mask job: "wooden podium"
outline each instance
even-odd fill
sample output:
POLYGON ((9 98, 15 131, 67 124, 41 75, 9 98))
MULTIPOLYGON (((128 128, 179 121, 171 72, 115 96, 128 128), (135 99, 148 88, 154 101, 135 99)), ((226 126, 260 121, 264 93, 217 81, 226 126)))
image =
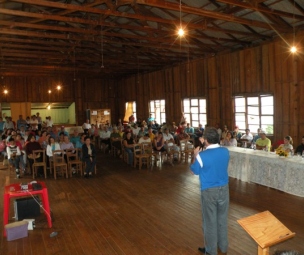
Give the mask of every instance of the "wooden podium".
POLYGON ((246 231, 258 244, 258 255, 269 255, 269 247, 276 244, 291 238, 295 236, 295 233, 292 232, 286 227, 272 214, 268 211, 260 213, 238 220, 237 221, 246 231))

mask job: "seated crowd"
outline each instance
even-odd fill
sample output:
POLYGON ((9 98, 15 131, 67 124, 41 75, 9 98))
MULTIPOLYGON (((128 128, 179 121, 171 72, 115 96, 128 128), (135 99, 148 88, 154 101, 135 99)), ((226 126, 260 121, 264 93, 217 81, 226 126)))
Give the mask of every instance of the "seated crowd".
MULTIPOLYGON (((193 128, 183 117, 178 126, 173 122, 170 124, 164 123, 160 126, 151 114, 147 121, 139 119, 135 120, 134 115, 130 116, 128 123, 123 123, 120 118, 117 123, 112 126, 108 121, 98 127, 92 124, 88 120, 82 125, 83 133, 79 134, 76 128, 71 135, 66 131, 64 125, 59 129, 54 126, 50 116, 43 122, 38 114, 28 117, 24 120, 21 114, 15 124, 10 117, 6 117, 5 123, 0 117, 0 130, 1 134, 0 149, 1 156, 6 156, 11 164, 15 166, 17 177, 19 179, 21 171, 27 174, 32 174, 32 167, 35 155, 33 155, 33 150, 46 149, 47 161, 48 166, 55 150, 81 149, 83 157, 82 160, 86 162, 86 166, 85 177, 92 176, 92 171, 96 164, 96 151, 91 139, 95 140, 99 147, 109 152, 115 148, 119 156, 122 152, 122 145, 124 151, 128 156, 128 163, 133 166, 133 148, 135 144, 151 143, 154 151, 160 153, 167 152, 169 147, 175 151, 174 160, 178 160, 177 156, 180 150, 180 141, 186 140, 192 143, 196 146, 201 145, 199 139, 204 133, 204 127, 200 123, 198 128, 193 128), (26 165, 29 164, 29 171, 26 173, 26 165)), ((271 151, 271 140, 266 137, 266 132, 259 128, 256 134, 252 135, 249 129, 245 129, 245 133, 241 133, 237 125, 232 132, 226 125, 222 131, 220 125, 216 124, 217 130, 221 139, 220 144, 224 146, 242 146, 260 150, 271 151)), ((304 148, 304 136, 302 142, 294 151, 292 137, 286 136, 278 145, 277 150, 296 153, 302 155, 304 148)), ((37 175, 43 175, 42 169, 40 169, 37 175)))
MULTIPOLYGON (((81 153, 82 159, 86 166, 84 176, 89 177, 91 176, 96 164, 96 151, 94 146, 91 142, 91 137, 89 133, 84 133, 79 137, 77 130, 74 130, 74 134, 70 136, 63 126, 59 129, 52 124, 51 117, 47 117, 45 122, 39 122, 39 113, 30 117, 25 118, 31 120, 24 120, 21 114, 16 124, 12 121, 11 117, 7 117, 5 122, 0 122, 0 132, 1 134, 0 149, 1 156, 8 159, 9 163, 15 167, 16 177, 20 178, 22 174, 27 175, 32 175, 34 161, 41 162, 43 157, 39 154, 35 154, 34 151, 39 150, 45 150, 47 167, 49 169, 53 156, 53 152, 56 150, 60 150, 63 152, 65 160, 67 161, 66 151, 70 149, 80 149, 81 153)), ((43 168, 39 166, 37 174, 40 178, 44 175, 43 168)), ((75 174, 75 170, 72 166, 72 174, 75 174)), ((72 150, 72 153, 76 154, 76 150, 72 150)))

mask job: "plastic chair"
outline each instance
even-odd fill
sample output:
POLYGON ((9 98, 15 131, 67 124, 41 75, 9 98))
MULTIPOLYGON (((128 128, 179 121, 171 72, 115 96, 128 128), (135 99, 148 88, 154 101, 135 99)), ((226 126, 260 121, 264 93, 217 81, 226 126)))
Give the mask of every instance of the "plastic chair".
POLYGON ((33 150, 33 155, 35 155, 35 157, 33 157, 34 162, 32 166, 32 170, 33 178, 34 180, 36 175, 37 177, 37 172, 39 167, 43 167, 44 169, 44 174, 45 178, 47 178, 46 167, 46 161, 45 159, 46 155, 45 150, 33 150), (42 159, 42 161, 38 161, 38 159, 42 159), (40 153, 40 157, 39 155, 40 153))
POLYGON ((61 171, 61 172, 64 176, 64 171, 66 175, 66 178, 68 178, 68 171, 67 164, 64 159, 64 151, 62 150, 54 150, 53 153, 53 162, 54 174, 54 178, 56 181, 57 171, 61 171))

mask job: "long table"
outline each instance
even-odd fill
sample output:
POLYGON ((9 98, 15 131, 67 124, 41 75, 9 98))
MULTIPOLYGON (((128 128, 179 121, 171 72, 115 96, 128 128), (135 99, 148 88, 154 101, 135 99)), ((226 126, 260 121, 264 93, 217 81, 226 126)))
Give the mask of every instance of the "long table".
POLYGON ((230 152, 229 176, 239 179, 243 181, 256 183, 273 188, 298 196, 304 197, 304 160, 300 157, 295 156, 293 157, 282 158, 272 152, 259 151, 250 149, 246 149, 238 147, 227 147, 230 152))

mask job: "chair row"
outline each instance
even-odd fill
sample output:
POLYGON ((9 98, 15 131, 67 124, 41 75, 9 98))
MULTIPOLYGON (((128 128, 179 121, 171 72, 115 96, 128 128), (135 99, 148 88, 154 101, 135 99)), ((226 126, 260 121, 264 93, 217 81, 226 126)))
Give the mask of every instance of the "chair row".
MULTIPOLYGON (((139 167, 140 170, 143 164, 150 166, 156 165, 158 160, 161 164, 165 161, 169 162, 172 166, 175 158, 179 162, 183 161, 188 162, 192 157, 194 149, 194 144, 192 139, 186 139, 180 141, 180 146, 175 145, 177 144, 170 143, 166 146, 166 150, 161 152, 155 150, 150 142, 138 144, 134 144, 133 149, 134 163, 134 167, 140 166, 139 167)), ((125 150, 123 143, 121 141, 121 154, 124 161, 128 163, 128 155, 125 150)), ((112 145, 112 153, 115 157, 117 155, 118 149, 112 145)))
MULTIPOLYGON (((81 157, 82 151, 81 149, 70 149, 66 150, 53 150, 53 157, 49 157, 50 174, 54 173, 54 179, 57 179, 57 174, 59 173, 67 178, 73 176, 73 172, 78 174, 79 172, 82 177, 83 173, 83 169, 85 169, 85 162, 81 161, 81 157)), ((43 166, 45 179, 47 176, 47 170, 46 155, 45 150, 34 150, 33 153, 33 158, 34 162, 32 168, 33 180, 37 176, 38 168, 43 166)), ((97 171, 95 166, 95 175, 97 171)))

